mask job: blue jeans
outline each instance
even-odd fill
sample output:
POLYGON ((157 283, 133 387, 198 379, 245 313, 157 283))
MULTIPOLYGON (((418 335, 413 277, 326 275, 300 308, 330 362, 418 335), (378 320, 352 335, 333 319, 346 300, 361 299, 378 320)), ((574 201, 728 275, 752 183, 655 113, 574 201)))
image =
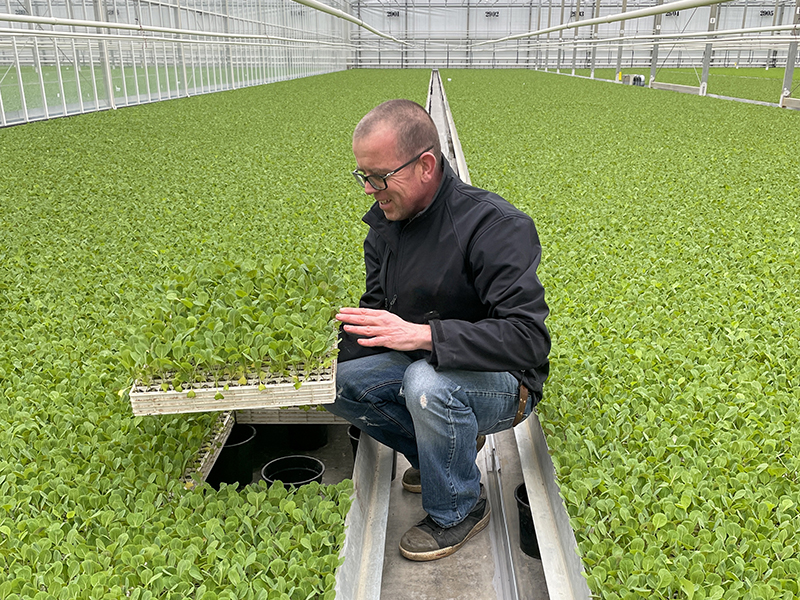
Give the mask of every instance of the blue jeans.
MULTIPOLYGON (((414 361, 403 353, 390 351, 384 353, 347 361, 337 366, 337 397, 335 403, 325 406, 329 411, 346 419, 378 441, 402 453, 414 467, 421 469, 422 507, 441 527, 449 527, 460 523, 476 505, 480 492, 480 472, 476 465, 476 436, 494 433, 511 427, 519 404, 519 383, 511 374, 504 372, 479 372, 459 370, 436 370, 425 360, 414 361)), ((531 411, 530 401, 525 413, 531 411)))

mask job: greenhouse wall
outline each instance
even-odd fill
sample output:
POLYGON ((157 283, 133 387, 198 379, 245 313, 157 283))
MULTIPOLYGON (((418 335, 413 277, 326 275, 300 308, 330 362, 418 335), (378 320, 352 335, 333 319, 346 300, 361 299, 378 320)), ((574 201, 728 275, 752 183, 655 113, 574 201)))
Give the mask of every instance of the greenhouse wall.
POLYGON ((274 82, 353 68, 526 68, 574 72, 580 69, 637 69, 639 73, 665 68, 739 67, 784 68, 797 34, 791 30, 798 0, 737 0, 593 26, 578 27, 499 43, 501 38, 667 4, 661 0, 531 0, 469 1, 454 6, 445 0, 384 3, 380 0, 328 0, 324 7, 339 16, 288 0, 0 0, 0 126, 274 82), (750 29, 746 34, 709 37, 708 31, 750 29), (653 39, 656 34, 663 36, 693 35, 689 38, 653 39), (782 25, 782 31, 751 30, 782 25))
MULTIPOLYGON (((598 25, 596 31, 590 26, 495 44, 473 45, 479 42, 530 32, 568 23, 627 12, 669 2, 626 0, 583 2, 579 0, 477 3, 450 4, 445 1, 385 4, 377 0, 362 0, 352 3, 352 13, 376 28, 410 44, 405 46, 376 38, 354 26, 351 33, 353 41, 358 43, 356 67, 408 67, 582 69, 592 67, 593 37, 598 40, 594 54, 594 67, 649 68, 653 50, 652 40, 618 42, 619 37, 651 36, 657 31, 663 34, 692 33, 703 34, 708 31, 712 7, 708 6, 665 13, 659 20, 654 16, 598 25)), ((736 0, 715 6, 718 13, 713 25, 716 30, 761 27, 792 24, 795 0, 762 1, 736 0)), ((764 32, 758 39, 714 44, 712 66, 784 67, 788 48, 785 43, 770 45, 771 34, 764 32)), ((706 40, 677 44, 674 40, 663 43, 658 54, 658 66, 670 68, 702 65, 706 40)))
POLYGON ((16 18, 33 18, 28 22, 0 20, 0 126, 268 83, 346 69, 350 51, 347 44, 348 28, 343 20, 287 0, 20 0, 0 0, 0 11, 16 18), (85 25, 103 21, 104 28, 85 25), (128 26, 127 30, 114 25, 128 26))

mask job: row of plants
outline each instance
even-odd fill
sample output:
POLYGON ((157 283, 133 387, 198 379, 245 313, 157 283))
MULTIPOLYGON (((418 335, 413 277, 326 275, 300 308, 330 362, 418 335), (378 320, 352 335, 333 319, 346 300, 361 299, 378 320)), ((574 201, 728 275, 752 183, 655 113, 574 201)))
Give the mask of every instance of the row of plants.
MULTIPOLYGON (((707 90, 709 94, 773 103, 777 104, 781 98, 785 68, 773 68, 769 69, 752 67, 737 68, 733 67, 712 67, 709 71, 707 90)), ((663 83, 669 83, 700 87, 702 72, 702 67, 684 67, 682 68, 659 68, 656 72, 656 80, 663 83)), ((615 81, 617 73, 615 69, 611 68, 595 69, 595 78, 615 81)), ((622 74, 642 74, 645 78, 645 84, 649 83, 650 75, 650 67, 631 68, 622 68, 622 74)), ((591 75, 591 69, 576 69, 576 74, 587 77, 591 75)), ((794 91, 800 83, 800 75, 796 71, 792 87, 794 91)), ((571 69, 562 69, 563 72, 571 73, 571 69)))
POLYGON ((800 172, 800 115, 790 111, 536 72, 447 71, 446 89, 474 183, 502 194, 534 217, 544 246, 540 272, 551 310, 548 325, 553 336, 552 371, 539 412, 591 590, 601 598, 790 599, 800 596, 800 426, 797 382, 800 377, 800 286, 800 184, 795 174, 800 172))
MULTIPOLYGON (((361 116, 384 99, 406 96, 423 102, 429 74, 421 71, 353 71, 0 129, 0 366, 0 598, 263 598, 289 600, 331 596, 333 564, 340 547, 347 488, 322 488, 297 497, 276 490, 186 489, 179 481, 214 426, 215 413, 134 418, 125 391, 131 385, 138 339, 153 332, 157 309, 186 310, 179 331, 187 333, 189 318, 210 319, 194 299, 205 300, 192 282, 220 281, 203 291, 228 312, 269 293, 269 278, 277 274, 294 282, 285 290, 299 294, 298 273, 306 274, 302 302, 284 302, 289 337, 295 324, 329 340, 328 305, 335 297, 356 303, 363 286, 363 259, 360 249, 367 228, 359 219, 372 202, 352 180, 351 133, 361 116), (337 505, 315 508, 316 498, 337 505)), ((313 352, 316 336, 303 342, 313 352)), ((286 366, 295 359, 281 355, 286 366)), ((188 336, 177 343, 188 348, 188 336)))

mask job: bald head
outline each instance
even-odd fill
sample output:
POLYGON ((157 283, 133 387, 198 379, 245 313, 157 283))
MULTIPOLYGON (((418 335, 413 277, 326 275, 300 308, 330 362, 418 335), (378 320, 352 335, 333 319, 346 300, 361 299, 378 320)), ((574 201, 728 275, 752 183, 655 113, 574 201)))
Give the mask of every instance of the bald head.
POLYGON ((396 150, 399 157, 409 158, 428 148, 432 148, 431 152, 437 157, 437 162, 440 162, 441 150, 438 133, 436 127, 427 111, 420 105, 409 100, 399 99, 385 102, 377 106, 364 116, 355 129, 353 136, 354 142, 366 137, 378 131, 387 129, 394 132, 397 146, 396 150))

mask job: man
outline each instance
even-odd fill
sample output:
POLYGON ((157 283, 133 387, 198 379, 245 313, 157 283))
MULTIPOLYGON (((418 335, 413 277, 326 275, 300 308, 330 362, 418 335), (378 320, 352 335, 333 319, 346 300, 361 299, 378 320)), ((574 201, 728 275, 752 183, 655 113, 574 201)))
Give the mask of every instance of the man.
POLYGON ((443 159, 436 127, 422 106, 407 100, 391 100, 376 107, 361 120, 353 134, 353 150, 358 169, 352 174, 376 201, 363 219, 371 227, 365 240, 366 288, 358 307, 342 307, 336 317, 342 324, 336 402, 328 407, 377 440, 405 455, 411 465, 402 478, 405 490, 421 493, 426 517, 403 535, 400 551, 409 560, 427 561, 450 555, 486 526, 490 514, 476 464, 476 438, 509 428, 529 414, 542 395, 542 385, 548 375, 550 340, 544 323, 548 310, 536 271, 542 251, 532 219, 495 194, 464 184, 443 159))

